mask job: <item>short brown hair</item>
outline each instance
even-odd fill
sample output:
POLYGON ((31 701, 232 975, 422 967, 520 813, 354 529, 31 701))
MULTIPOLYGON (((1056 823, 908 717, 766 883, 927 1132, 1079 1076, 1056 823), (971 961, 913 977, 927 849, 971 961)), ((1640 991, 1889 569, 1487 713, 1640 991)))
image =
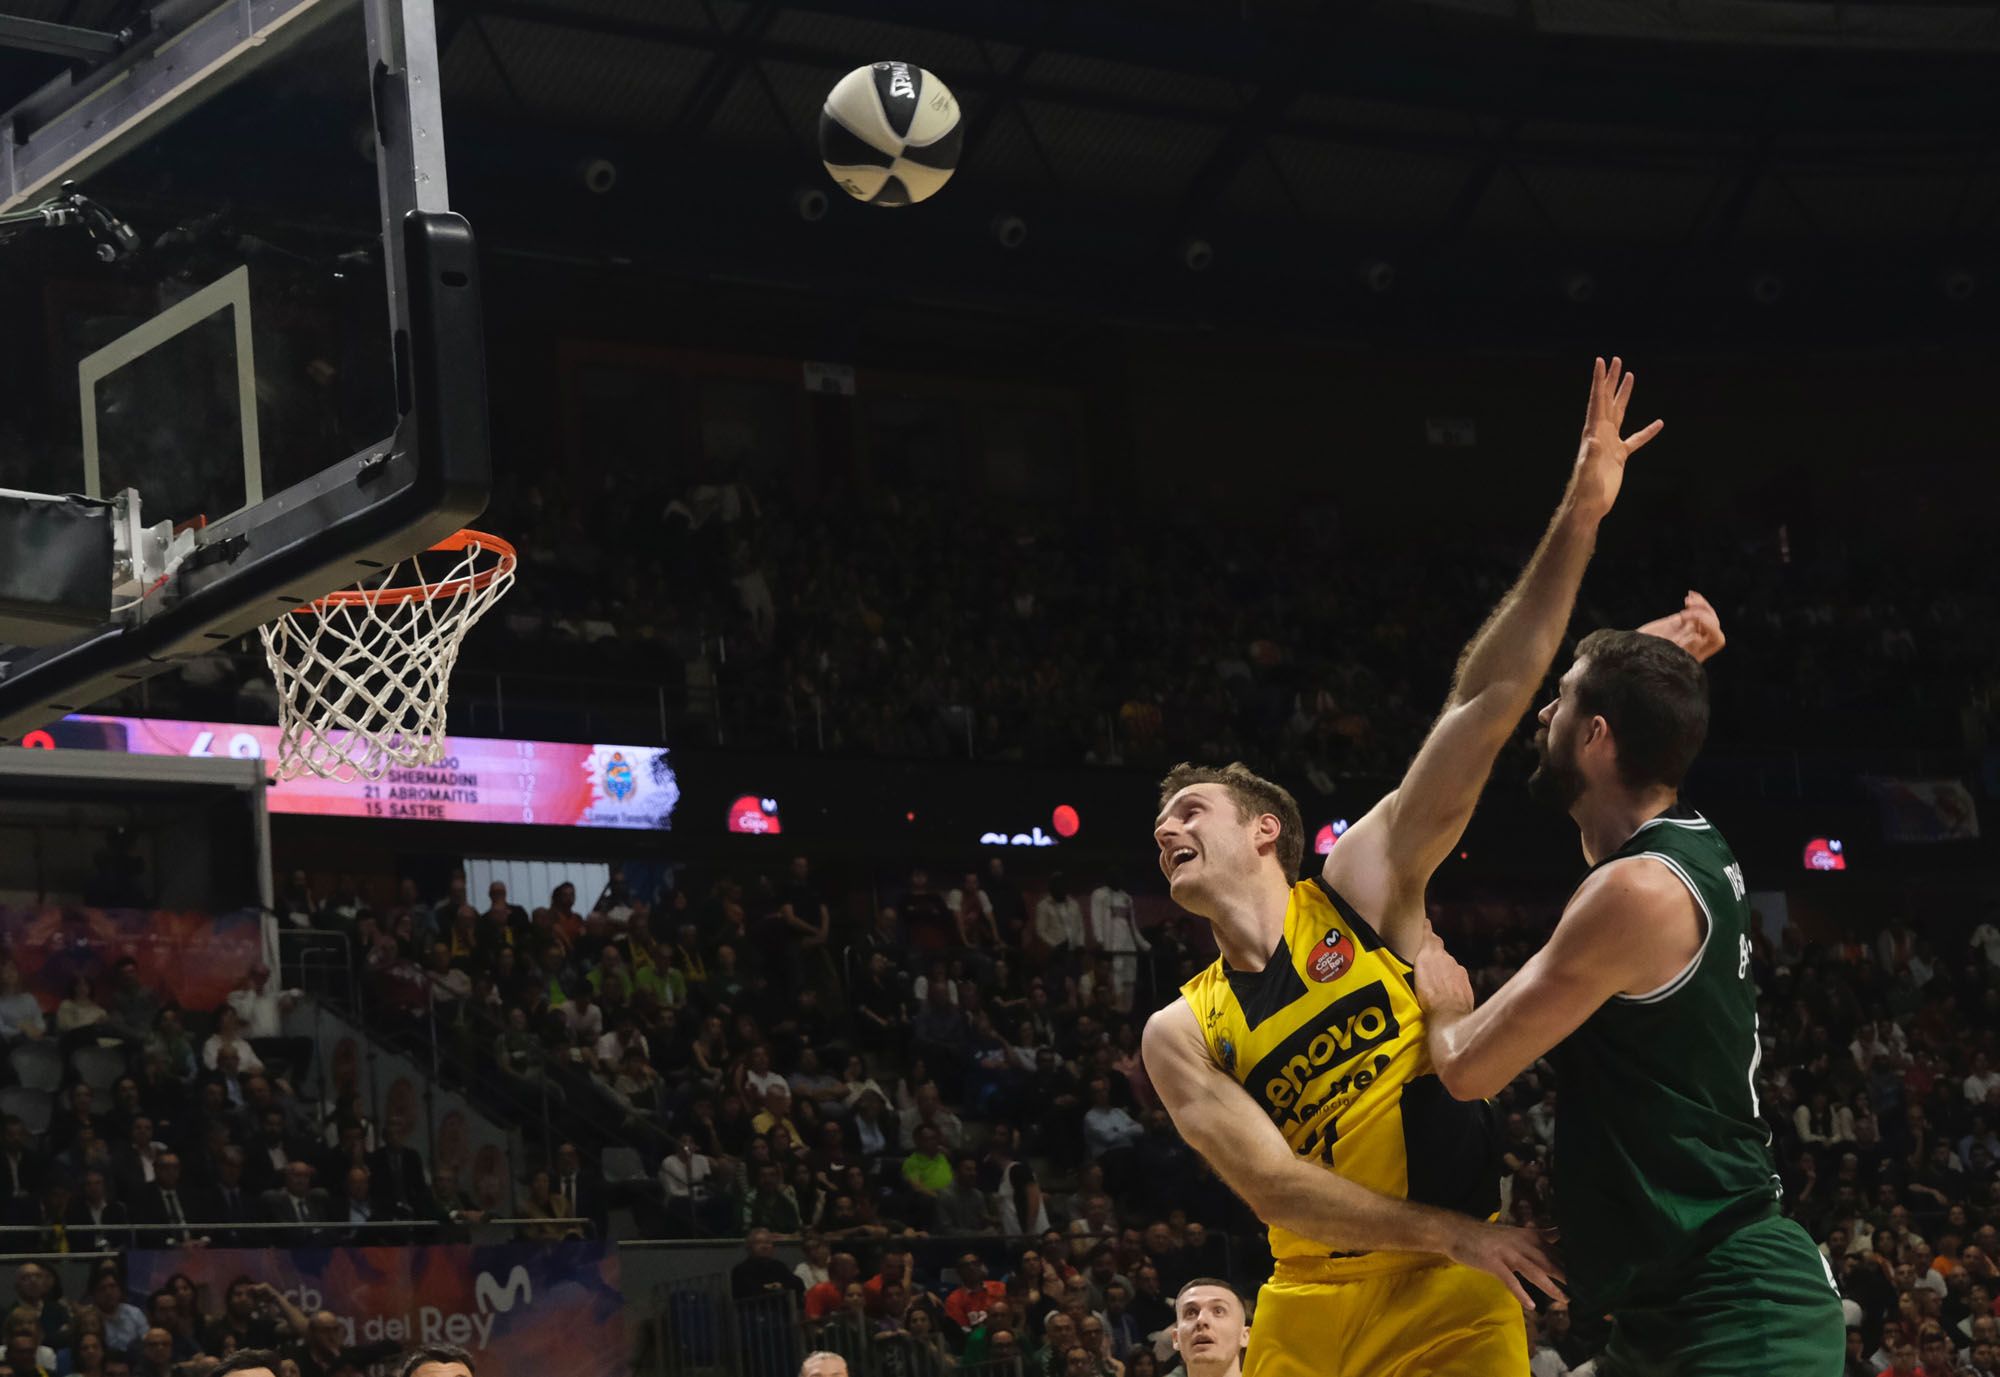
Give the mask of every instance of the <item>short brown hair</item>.
POLYGON ((1276 847, 1277 858, 1289 879, 1297 879, 1301 867, 1305 840, 1301 813, 1293 796, 1281 786, 1254 773, 1240 761, 1220 767, 1200 766, 1184 761, 1174 767, 1161 782, 1159 802, 1162 808, 1180 791, 1195 784, 1220 784, 1229 792, 1242 821, 1268 813, 1277 817, 1282 825, 1276 847))
POLYGON ((1705 671, 1689 652, 1668 640, 1642 632, 1606 629, 1590 633, 1576 646, 1575 659, 1587 663, 1572 691, 1578 710, 1586 716, 1603 716, 1611 728, 1619 777, 1629 789, 1657 786, 1678 789, 1704 743, 1709 722, 1709 694, 1705 671))

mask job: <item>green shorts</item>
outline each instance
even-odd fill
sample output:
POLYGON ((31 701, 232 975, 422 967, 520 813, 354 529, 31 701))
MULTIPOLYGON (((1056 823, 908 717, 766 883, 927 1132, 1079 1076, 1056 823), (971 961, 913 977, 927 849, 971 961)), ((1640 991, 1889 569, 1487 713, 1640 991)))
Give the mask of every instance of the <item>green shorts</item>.
POLYGON ((1649 1278, 1643 1292, 1614 1308, 1612 1334, 1597 1372, 1604 1377, 1839 1377, 1844 1364, 1845 1330, 1842 1306, 1824 1258, 1803 1228, 1784 1217, 1772 1216, 1744 1225, 1665 1285, 1649 1278))

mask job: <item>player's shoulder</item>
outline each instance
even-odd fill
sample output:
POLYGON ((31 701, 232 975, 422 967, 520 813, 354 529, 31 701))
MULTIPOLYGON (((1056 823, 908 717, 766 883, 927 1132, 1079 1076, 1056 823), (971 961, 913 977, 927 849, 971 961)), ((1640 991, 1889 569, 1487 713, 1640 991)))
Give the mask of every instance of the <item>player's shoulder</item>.
POLYGON ((1680 907, 1688 903, 1689 889, 1671 857, 1651 852, 1637 852, 1613 858, 1593 869, 1578 886, 1564 910, 1562 923, 1573 929, 1617 925, 1630 919, 1635 912, 1680 907))

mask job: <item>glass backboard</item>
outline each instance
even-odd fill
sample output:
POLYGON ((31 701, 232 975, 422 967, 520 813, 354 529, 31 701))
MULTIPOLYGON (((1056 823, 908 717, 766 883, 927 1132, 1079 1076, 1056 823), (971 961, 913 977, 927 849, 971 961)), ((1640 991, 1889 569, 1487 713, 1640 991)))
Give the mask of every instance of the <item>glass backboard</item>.
POLYGON ((430 0, 230 0, 194 14, 186 3, 157 6, 155 33, 116 65, 29 96, 0 119, 15 134, 0 174, 0 427, 0 489, 101 502, 136 491, 144 525, 171 522, 184 558, 162 576, 114 596, 102 624, 0 648, 0 741, 18 735, 448 535, 483 509, 488 482, 477 269, 469 230, 448 210, 430 0))

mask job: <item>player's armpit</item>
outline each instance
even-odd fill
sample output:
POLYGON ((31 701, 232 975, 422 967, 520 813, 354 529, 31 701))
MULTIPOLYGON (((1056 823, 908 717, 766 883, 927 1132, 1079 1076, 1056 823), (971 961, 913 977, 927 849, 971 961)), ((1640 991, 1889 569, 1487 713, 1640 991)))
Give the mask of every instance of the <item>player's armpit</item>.
POLYGON ((1397 789, 1384 797, 1342 836, 1322 867, 1325 881, 1374 923, 1390 948, 1407 961, 1414 958, 1422 939, 1423 893, 1433 873, 1458 844, 1481 795, 1495 758, 1520 723, 1511 698, 1502 705, 1498 692, 1449 705, 1434 724, 1397 789))
POLYGON ((1497 1094, 1615 995, 1652 988, 1655 973, 1676 959, 1683 965, 1693 951, 1687 941, 1693 905, 1686 887, 1661 865, 1635 857, 1609 864, 1591 875, 1573 896, 1548 943, 1483 1005, 1454 1019, 1427 1012, 1428 1041, 1433 1063, 1447 1090, 1463 1101, 1497 1094))

